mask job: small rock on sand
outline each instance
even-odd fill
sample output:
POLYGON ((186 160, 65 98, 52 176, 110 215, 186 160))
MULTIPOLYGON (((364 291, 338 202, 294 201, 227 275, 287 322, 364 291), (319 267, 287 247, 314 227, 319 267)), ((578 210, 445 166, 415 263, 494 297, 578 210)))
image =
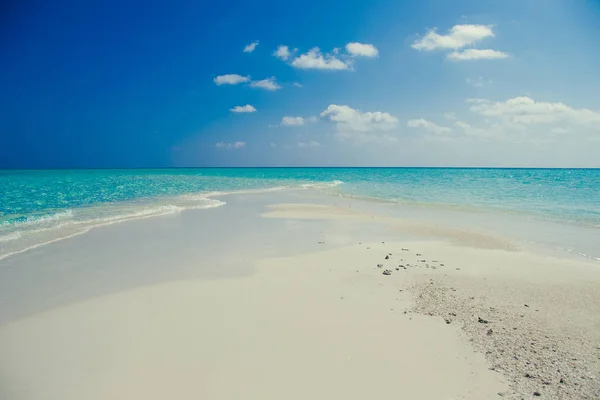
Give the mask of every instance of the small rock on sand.
POLYGON ((383 266, 383 264, 377 264, 378 269, 379 268, 382 268, 383 266))
POLYGON ((390 270, 386 270, 388 269, 384 270, 383 275, 391 275, 392 273, 392 271, 390 270))

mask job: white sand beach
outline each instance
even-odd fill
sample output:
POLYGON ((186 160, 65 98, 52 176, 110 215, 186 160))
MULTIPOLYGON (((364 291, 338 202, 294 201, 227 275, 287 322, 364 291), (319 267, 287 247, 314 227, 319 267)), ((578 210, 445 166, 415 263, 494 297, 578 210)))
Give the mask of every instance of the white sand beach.
POLYGON ((250 193, 222 197, 228 205, 215 209, 190 211, 107 226, 3 260, 1 269, 0 326, 0 398, 8 400, 173 399, 474 399, 595 399, 600 398, 600 268, 597 262, 532 250, 509 237, 395 216, 384 205, 330 197, 308 190, 282 193, 250 193))

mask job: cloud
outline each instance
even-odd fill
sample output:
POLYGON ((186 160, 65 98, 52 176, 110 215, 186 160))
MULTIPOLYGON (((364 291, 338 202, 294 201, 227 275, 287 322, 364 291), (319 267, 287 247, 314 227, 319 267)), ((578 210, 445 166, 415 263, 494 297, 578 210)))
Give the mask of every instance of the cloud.
POLYGON ((279 90, 283 87, 276 83, 276 79, 275 77, 271 77, 263 80, 257 81, 251 81, 250 86, 254 88, 259 88, 271 91, 279 90))
POLYGON ((497 118, 515 124, 529 125, 532 124, 545 124, 568 123, 579 125, 586 125, 594 127, 600 127, 600 112, 593 111, 588 109, 575 109, 563 103, 559 102, 554 103, 548 102, 537 102, 528 97, 516 97, 503 102, 495 102, 485 99, 469 99, 468 101, 471 105, 469 110, 486 117, 497 118))
POLYGON ((447 112, 443 114, 443 116, 444 118, 450 120, 454 120, 458 117, 456 117, 456 113, 452 112, 447 112))
POLYGON ((241 83, 247 82, 251 79, 247 76, 243 76, 236 74, 227 74, 225 75, 221 75, 214 78, 214 82, 218 85, 228 84, 233 85, 235 85, 241 83))
POLYGON ((421 38, 415 41, 411 46, 413 49, 421 51, 428 51, 444 49, 449 49, 456 50, 476 43, 486 38, 495 36, 491 26, 479 25, 470 25, 454 25, 446 35, 439 35, 436 28, 430 30, 421 38))
POLYGON ((354 56, 373 57, 377 57, 379 53, 377 48, 370 44, 364 44, 355 42, 351 42, 346 45, 346 50, 350 55, 354 56))
POLYGON ((259 41, 256 41, 249 44, 244 47, 243 52, 250 53, 251 53, 255 50, 259 43, 259 41))
POLYGON ((291 64, 294 67, 301 69, 339 70, 348 70, 352 69, 352 61, 343 61, 331 54, 323 54, 317 46, 306 53, 299 56, 294 59, 291 64))
POLYGON ((276 57, 284 61, 287 61, 297 50, 295 49, 291 51, 288 46, 283 45, 279 45, 273 54, 276 57))
POLYGON ((230 143, 223 142, 219 142, 215 144, 216 149, 236 150, 244 148, 247 144, 245 142, 237 141, 235 142, 228 142, 230 143))
POLYGON ((305 122, 304 118, 300 117, 296 117, 284 116, 281 121, 281 125, 286 126, 299 126, 304 124, 305 122))
POLYGON ((490 137, 494 135, 494 132, 486 130, 480 128, 476 128, 472 126, 468 123, 461 121, 457 121, 454 123, 455 127, 456 127, 460 129, 468 136, 486 137, 490 137))
POLYGON ((470 78, 466 78, 466 83, 476 88, 481 88, 483 87, 485 83, 482 77, 479 77, 475 79, 470 78))
POLYGON ((238 113, 252 113, 257 111, 255 107, 251 105, 248 104, 244 106, 236 106, 230 109, 231 112, 238 113))
POLYGON ((385 112, 375 111, 377 112, 361 112, 360 110, 354 109, 346 105, 339 105, 331 104, 319 115, 323 118, 327 118, 331 121, 336 123, 339 131, 347 131, 368 132, 378 130, 388 130, 396 128, 399 122, 397 118, 385 112))
POLYGON ((508 58, 510 55, 504 52, 491 49, 467 49, 461 52, 456 51, 447 55, 447 58, 454 61, 476 60, 485 59, 501 59, 508 58))
POLYGON ((451 129, 447 127, 440 126, 433 122, 423 119, 414 119, 407 122, 407 127, 412 128, 420 128, 432 133, 437 134, 446 134, 451 133, 451 129))
POLYGON ((301 88, 303 88, 303 85, 297 82, 295 82, 294 81, 293 86, 301 88))
POLYGON ((454 125, 459 128, 464 129, 470 129, 472 128, 471 125, 462 121, 456 121, 454 125))
POLYGON ((319 142, 312 140, 308 142, 299 142, 297 143, 298 147, 303 148, 313 148, 320 147, 321 145, 319 142))

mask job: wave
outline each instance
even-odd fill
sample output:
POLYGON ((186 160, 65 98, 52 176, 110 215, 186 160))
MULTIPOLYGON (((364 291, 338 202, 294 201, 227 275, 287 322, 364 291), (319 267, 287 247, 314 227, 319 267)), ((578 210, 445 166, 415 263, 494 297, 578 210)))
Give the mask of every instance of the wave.
POLYGON ((88 207, 84 207, 39 215, 21 216, 0 222, 0 261, 10 256, 82 234, 94 228, 139 219, 179 213, 188 210, 210 209, 223 206, 227 203, 214 197, 245 194, 257 194, 289 190, 310 189, 324 190, 344 184, 340 179, 328 182, 314 182, 302 184, 292 184, 288 186, 278 186, 256 189, 194 193, 144 200, 138 203, 106 203, 88 207))
POLYGON ((51 223, 58 220, 67 219, 73 217, 73 210, 67 208, 66 210, 49 214, 37 214, 21 217, 19 217, 3 221, 0 225, 0 227, 11 226, 27 226, 41 224, 51 223))
POLYGON ((47 218, 30 219, 28 223, 20 223, 9 226, 13 231, 1 236, 0 240, 3 244, 4 249, 0 247, 0 260, 33 249, 61 240, 67 239, 87 232, 93 228, 134 220, 179 213, 186 210, 210 209, 226 205, 224 201, 197 195, 193 199, 189 198, 180 204, 176 201, 172 204, 153 205, 130 212, 126 211, 123 207, 128 208, 141 207, 131 205, 110 206, 109 208, 95 207, 86 208, 84 215, 68 210, 62 213, 57 213, 47 218), (96 217, 94 213, 108 212, 112 214, 102 217, 96 217), (15 241, 19 242, 20 238, 23 242, 23 246, 14 246, 15 241), (71 220, 64 221, 64 217, 71 217, 71 220), (48 226, 50 221, 59 223, 48 226), (13 242, 13 246, 8 249, 9 242, 13 242), (3 255, 2 250, 6 251, 3 255), (33 223, 37 222, 39 226, 33 223))
POLYGON ((20 239, 21 237, 21 236, 20 232, 11 232, 11 233, 4 235, 0 236, 0 242, 7 242, 13 240, 20 239))

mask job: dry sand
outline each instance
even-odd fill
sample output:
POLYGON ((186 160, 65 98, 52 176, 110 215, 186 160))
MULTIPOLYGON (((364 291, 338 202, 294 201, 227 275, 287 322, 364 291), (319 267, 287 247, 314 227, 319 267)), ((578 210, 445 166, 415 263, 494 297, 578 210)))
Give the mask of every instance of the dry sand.
POLYGON ((341 219, 362 224, 373 220, 390 240, 374 242, 370 234, 354 244, 331 248, 292 256, 253 260, 256 270, 252 276, 210 280, 189 280, 166 283, 98 297, 17 320, 0 327, 0 398, 5 399, 216 399, 463 399, 530 398, 583 399, 600 399, 598 382, 600 315, 599 271, 587 263, 554 259, 520 251, 503 239, 450 231, 441 232, 455 241, 395 241, 397 231, 406 229, 407 223, 351 209, 319 205, 288 204, 271 207, 263 216, 286 220, 341 219))

